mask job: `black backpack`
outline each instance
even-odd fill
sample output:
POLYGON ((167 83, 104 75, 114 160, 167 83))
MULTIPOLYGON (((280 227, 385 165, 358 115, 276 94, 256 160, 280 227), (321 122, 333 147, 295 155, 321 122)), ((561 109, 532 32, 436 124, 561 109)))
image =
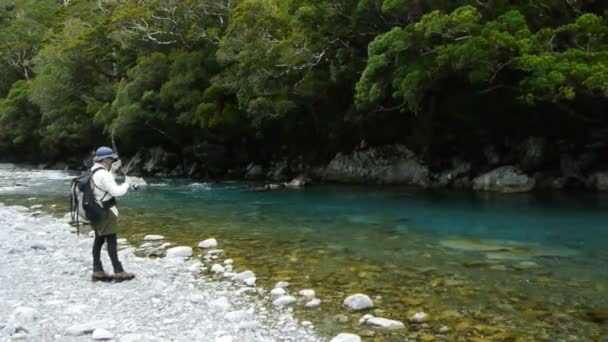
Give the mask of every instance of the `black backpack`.
MULTIPOLYGON (((84 221, 95 222, 101 218, 104 208, 95 200, 94 191, 93 192, 95 186, 92 180, 93 175, 103 168, 98 168, 91 172, 87 172, 76 178, 71 181, 70 192, 70 208, 71 220, 70 224, 76 225, 79 233, 79 227, 81 219, 84 219, 84 221)), ((108 194, 106 193, 104 197, 108 194)))

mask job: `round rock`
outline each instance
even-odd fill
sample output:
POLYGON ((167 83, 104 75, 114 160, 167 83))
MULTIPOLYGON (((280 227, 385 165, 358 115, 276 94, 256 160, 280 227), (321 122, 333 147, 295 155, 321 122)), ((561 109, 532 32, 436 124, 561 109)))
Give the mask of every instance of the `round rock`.
POLYGON ((284 307, 292 304, 296 302, 296 298, 295 298, 292 296, 285 295, 280 297, 274 301, 273 300, 273 305, 277 307, 284 307))
POLYGON ((218 246, 217 240, 214 238, 210 238, 200 242, 198 245, 199 248, 207 249, 210 248, 214 248, 218 246))
POLYGON ((356 311, 371 308, 373 307, 373 303, 370 298, 366 295, 362 294, 356 294, 348 297, 344 300, 343 305, 346 306, 351 309, 356 311))
POLYGON ((285 295, 286 293, 286 291, 282 288, 273 288, 275 289, 271 290, 270 294, 275 297, 279 297, 285 295))
POLYGON ((314 290, 310 289, 304 289, 299 292, 299 295, 304 297, 308 299, 314 299, 316 294, 314 290))

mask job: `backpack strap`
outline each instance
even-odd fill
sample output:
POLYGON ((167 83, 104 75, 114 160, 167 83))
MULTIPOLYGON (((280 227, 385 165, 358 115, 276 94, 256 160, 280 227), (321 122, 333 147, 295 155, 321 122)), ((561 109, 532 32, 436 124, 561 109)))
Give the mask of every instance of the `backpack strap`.
POLYGON ((103 202, 103 199, 109 194, 107 193, 109 192, 105 191, 96 185, 93 179, 94 174, 98 171, 102 170, 104 168, 100 167, 92 171, 90 179, 90 181, 93 185, 96 188, 102 191, 104 191, 104 194, 100 200, 100 202, 103 202))

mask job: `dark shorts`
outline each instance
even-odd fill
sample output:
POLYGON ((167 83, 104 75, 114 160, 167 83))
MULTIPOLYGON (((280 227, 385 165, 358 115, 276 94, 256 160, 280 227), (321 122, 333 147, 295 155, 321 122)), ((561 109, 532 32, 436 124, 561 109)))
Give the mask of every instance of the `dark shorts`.
POLYGON ((92 228, 93 228, 98 236, 105 236, 115 234, 117 233, 117 218, 115 214, 109 209, 104 209, 102 215, 100 219, 96 221, 91 223, 92 228))

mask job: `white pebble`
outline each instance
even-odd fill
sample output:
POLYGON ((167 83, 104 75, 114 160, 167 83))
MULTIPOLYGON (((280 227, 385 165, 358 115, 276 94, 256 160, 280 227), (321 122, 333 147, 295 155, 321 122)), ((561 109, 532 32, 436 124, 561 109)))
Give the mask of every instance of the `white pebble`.
POLYGON ((314 298, 316 294, 314 290, 310 289, 304 289, 299 292, 299 295, 304 297, 308 299, 312 299, 314 298))
POLYGON ((157 241, 164 240, 165 238, 164 236, 160 235, 146 235, 143 240, 146 241, 157 241))
POLYGON ((287 288, 289 285, 289 283, 285 281, 279 281, 275 286, 275 288, 287 288))
POLYGON ((273 300, 273 305, 277 307, 282 307, 290 305, 296 302, 296 298, 295 298, 292 296, 285 295, 280 297, 274 301, 273 300))
POLYGON ((93 331, 92 338, 94 340, 109 340, 114 338, 114 335, 110 332, 107 330, 102 328, 98 328, 93 331))
POLYGON ((225 271, 224 267, 218 264, 214 264, 211 268, 211 272, 216 273, 224 273, 225 271))
POLYGON ((273 296, 278 297, 282 296, 286 294, 286 291, 282 288, 275 288, 269 293, 273 296))

